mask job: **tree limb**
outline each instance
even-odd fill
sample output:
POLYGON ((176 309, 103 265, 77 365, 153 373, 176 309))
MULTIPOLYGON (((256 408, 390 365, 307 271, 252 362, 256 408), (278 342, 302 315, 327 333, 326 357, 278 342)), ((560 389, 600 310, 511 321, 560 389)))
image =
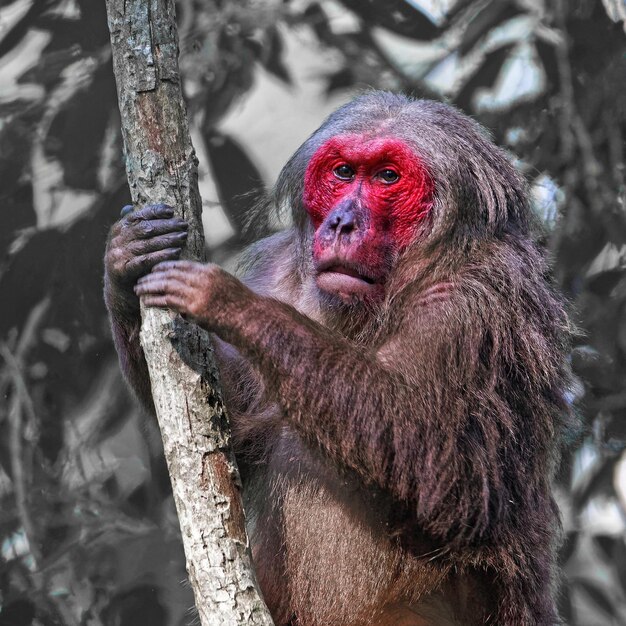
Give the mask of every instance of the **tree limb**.
MULTIPOLYGON (((272 624, 271 619, 258 590, 252 567, 239 490, 239 476, 231 449, 228 419, 222 401, 208 335, 167 311, 143 308, 141 339, 149 369, 153 395, 180 522, 190 579, 202 625, 272 624)), ((106 0, 124 141, 127 173, 135 205, 168 203, 189 223, 188 258, 202 259, 203 243, 200 199, 197 182, 197 160, 190 139, 178 68, 178 43, 173 0, 106 0)))

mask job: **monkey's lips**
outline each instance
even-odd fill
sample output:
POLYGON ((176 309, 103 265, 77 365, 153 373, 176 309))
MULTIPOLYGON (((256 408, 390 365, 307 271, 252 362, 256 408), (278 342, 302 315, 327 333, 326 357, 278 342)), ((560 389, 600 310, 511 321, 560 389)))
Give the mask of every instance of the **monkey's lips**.
POLYGON ((371 297, 383 289, 381 283, 371 276, 363 273, 357 268, 347 264, 335 262, 326 262, 318 266, 316 280, 318 287, 322 290, 329 293, 337 294, 345 300, 362 299, 366 297, 371 297))

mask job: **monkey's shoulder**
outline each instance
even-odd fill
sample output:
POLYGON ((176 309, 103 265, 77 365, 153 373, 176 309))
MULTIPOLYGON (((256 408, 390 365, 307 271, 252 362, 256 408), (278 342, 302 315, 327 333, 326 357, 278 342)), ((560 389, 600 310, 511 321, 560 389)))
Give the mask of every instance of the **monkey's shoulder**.
POLYGON ((299 258, 296 249, 298 244, 297 235, 294 229, 286 229, 264 238, 250 245, 242 254, 238 269, 238 275, 245 284, 257 294, 273 297, 285 302, 293 303, 299 284, 299 274, 295 259, 299 258))

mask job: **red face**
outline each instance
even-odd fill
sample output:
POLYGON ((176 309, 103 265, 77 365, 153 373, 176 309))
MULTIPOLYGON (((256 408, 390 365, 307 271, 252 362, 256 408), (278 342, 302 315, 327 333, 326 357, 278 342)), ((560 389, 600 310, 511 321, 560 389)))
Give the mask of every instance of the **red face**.
POLYGON ((321 146, 310 160, 305 176, 304 203, 315 229, 313 256, 318 287, 324 291, 338 296, 345 302, 380 299, 385 294, 385 281, 398 253, 414 240, 420 222, 427 216, 432 204, 433 183, 424 166, 406 143, 399 139, 387 137, 370 139, 360 135, 345 135, 334 137, 321 146))

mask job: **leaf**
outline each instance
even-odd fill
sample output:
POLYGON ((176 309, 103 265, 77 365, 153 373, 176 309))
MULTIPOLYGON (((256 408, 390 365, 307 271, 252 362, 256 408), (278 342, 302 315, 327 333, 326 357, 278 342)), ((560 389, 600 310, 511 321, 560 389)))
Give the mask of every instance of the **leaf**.
POLYGON ((63 50, 77 43, 85 53, 98 52, 104 46, 109 46, 109 32, 107 27, 106 2, 93 2, 93 0, 78 0, 80 15, 79 19, 58 14, 49 13, 41 15, 37 20, 36 24, 37 28, 50 31, 52 37, 44 52, 53 52, 63 50))
POLYGON ((325 90, 326 97, 337 91, 350 88, 355 84, 356 78, 352 69, 347 67, 345 67, 330 75, 325 90))
POLYGON ((614 562, 617 572, 618 577, 622 588, 626 590, 626 545, 623 538, 621 538, 616 547, 615 558, 614 562))
POLYGON ((250 215, 250 208, 261 193, 264 187, 262 177, 257 168, 241 146, 231 137, 214 129, 204 129, 204 138, 210 163, 218 193, 219 199, 232 225, 240 236, 246 234, 250 215))
POLYGON ((45 535, 41 544, 45 555, 48 556, 62 550, 66 551, 68 546, 74 541, 80 541, 79 532, 78 528, 67 523, 61 518, 58 520, 51 521, 49 525, 44 528, 45 535))
POLYGON ((12 602, 2 607, 0 614, 0 626, 31 626, 36 614, 35 605, 29 600, 21 599, 12 602))
POLYGON ((458 48, 458 51, 461 56, 465 55, 469 50, 495 26, 521 13, 520 9, 509 0, 499 0, 496 2, 491 2, 471 17, 465 30, 458 48))
POLYGON ((39 16, 57 3, 58 0, 36 0, 31 6, 25 14, 0 41, 0 58, 15 48, 27 33, 33 26, 39 16))
POLYGON ((440 30, 431 20, 414 5, 403 0, 387 0, 381 3, 374 0, 340 0, 342 4, 362 18, 369 27, 378 26, 385 28, 395 33, 418 40, 432 40, 440 34, 440 30))
POLYGON ((40 109, 39 105, 28 99, 16 99, 0 103, 0 119, 5 120, 23 112, 28 109, 40 109))
POLYGON ((626 269, 614 269, 612 270, 602 271, 594 274, 587 279, 586 286, 589 291, 597 295, 606 297, 610 295, 613 290, 624 276, 626 276, 626 269))
POLYGON ((466 83, 456 96, 455 101, 458 106, 462 109, 467 110, 471 110, 472 99, 477 89, 481 87, 491 87, 497 78, 501 70, 504 63, 513 47, 513 44, 507 44, 493 51, 486 55, 481 66, 466 83))
POLYGON ((8 330, 16 325, 19 329, 27 318, 30 311, 52 285, 54 273, 58 263, 59 251, 62 240, 61 234, 55 230, 44 230, 36 233, 29 239, 21 250, 9 259, 7 267, 0 277, 0 293, 14 294, 11 307, 1 307, 0 312, 0 336, 5 335, 8 330))
POLYGON ((572 494, 572 505, 577 513, 581 511, 593 498, 599 494, 611 493, 613 490, 613 479, 617 458, 600 457, 600 462, 592 469, 593 473, 581 483, 581 487, 572 494))
POLYGON ((145 584, 136 586, 115 596, 103 612, 105 626, 135 626, 142 624, 153 626, 165 626, 168 622, 166 609, 161 600, 161 589, 154 586, 145 584))
POLYGON ((626 270, 626 244, 619 245, 609 240, 602 249, 591 262, 586 275, 590 277, 602 271, 621 270, 626 270))
POLYGON ((608 562, 612 562, 614 557, 615 550, 616 544, 616 538, 608 535, 598 535, 594 536, 593 541, 596 546, 603 555, 604 559, 608 562))
POLYGON ((0 132, 0 178, 3 182, 0 186, 0 222, 2 226, 0 230, 0 255, 4 256, 7 249, 13 241, 18 231, 35 225, 36 217, 33 206, 33 193, 31 183, 26 173, 29 155, 29 150, 23 148, 28 146, 32 138, 32 129, 19 118, 5 125, 0 132))
POLYGON ((54 52, 46 52, 42 54, 37 64, 25 72, 18 80, 19 83, 37 83, 49 88, 56 84, 60 79, 60 75, 69 64, 85 57, 85 55, 78 45, 74 45, 69 48, 54 52))
POLYGON ((575 552, 578 545, 579 532, 575 531, 571 531, 567 533, 564 541, 559 550, 558 557, 559 565, 560 563, 562 567, 566 564, 575 552))
MULTIPOLYGON (((128 191, 124 182, 120 182, 119 187, 108 194, 103 195, 93 209, 64 232, 54 229, 40 230, 25 238, 22 246, 7 259, 0 278, 0 293, 14 294, 11 307, 0 307, 0 337, 14 326, 21 328, 33 306, 48 292, 54 292, 52 308, 48 316, 49 325, 61 328, 75 340, 85 333, 101 336, 106 332, 101 323, 104 312, 101 289, 102 261, 107 230, 119 213, 120 207, 128 203, 128 191)), ((75 359, 76 355, 69 352, 67 359, 75 359)), ((78 373, 82 366, 78 361, 75 366, 78 373)), ((58 351, 49 348, 58 355, 58 351)))
POLYGON ((101 145, 111 113, 115 105, 115 87, 111 69, 108 63, 97 69, 90 87, 77 93, 54 118, 44 144, 47 154, 59 160, 62 164, 64 181, 68 186, 80 189, 92 190, 98 187, 98 171, 101 154, 101 145))
POLYGON ((547 78, 550 83, 550 87, 554 89, 559 85, 559 75, 557 53, 555 45, 546 42, 538 38, 535 42, 535 47, 544 69, 547 78))
POLYGON ((267 31, 269 48, 266 55, 262 55, 261 60, 262 65, 271 73, 287 85, 292 85, 292 79, 288 69, 285 65, 283 59, 283 50, 284 48, 282 38, 277 29, 273 28, 267 31))
POLYGON ((579 376, 583 378, 589 387, 595 390, 608 390, 612 389, 615 366, 615 362, 607 355, 596 350, 593 346, 585 345, 581 345, 573 349, 571 353, 571 362, 573 371, 579 376))
POLYGON ((596 607, 603 611, 607 616, 616 617, 616 612, 613 603, 604 590, 597 585, 586 580, 577 580, 575 585, 583 589, 585 593, 596 607))
POLYGON ((621 0, 603 0, 603 4, 608 16, 612 21, 617 22, 621 21, 624 22, 624 27, 626 30, 626 4, 621 0))
POLYGON ((335 36, 333 33, 326 13, 318 2, 314 2, 307 6, 304 12, 305 22, 312 28, 319 40, 329 45, 333 45, 335 36))

